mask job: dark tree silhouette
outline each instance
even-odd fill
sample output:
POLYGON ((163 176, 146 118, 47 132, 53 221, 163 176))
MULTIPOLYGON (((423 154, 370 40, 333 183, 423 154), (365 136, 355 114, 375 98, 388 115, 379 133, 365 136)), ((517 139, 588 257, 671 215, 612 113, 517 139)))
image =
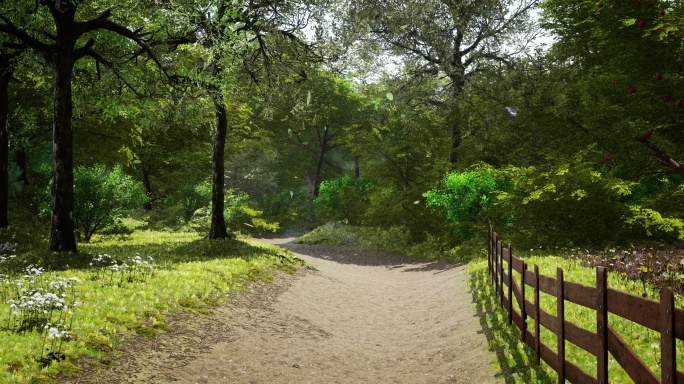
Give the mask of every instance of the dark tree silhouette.
POLYGON ((35 13, 43 6, 49 10, 52 25, 41 28, 32 28, 22 25, 16 25, 10 18, 7 6, 0 10, 0 32, 20 42, 42 57, 48 65, 52 76, 54 93, 53 108, 53 161, 51 227, 49 250, 59 252, 77 251, 73 214, 73 144, 72 121, 73 108, 72 93, 72 76, 75 63, 82 58, 89 57, 107 66, 113 65, 93 49, 95 42, 94 37, 79 45, 82 37, 97 31, 108 31, 127 38, 138 44, 161 66, 153 54, 147 42, 148 35, 142 34, 140 30, 133 31, 122 25, 110 20, 111 10, 107 10, 89 21, 76 21, 75 16, 80 5, 85 2, 74 0, 36 0, 35 13))

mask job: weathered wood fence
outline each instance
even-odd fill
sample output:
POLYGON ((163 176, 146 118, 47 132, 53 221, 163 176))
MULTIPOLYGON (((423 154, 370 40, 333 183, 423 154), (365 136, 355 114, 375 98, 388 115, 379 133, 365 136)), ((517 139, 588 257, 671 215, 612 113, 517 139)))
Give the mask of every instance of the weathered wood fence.
POLYGON ((527 263, 513 255, 511 244, 505 247, 490 224, 489 231, 489 271, 501 304, 508 311, 508 322, 516 325, 521 331, 521 339, 534 350, 537 364, 542 360, 558 373, 558 382, 563 384, 567 380, 572 383, 609 383, 608 362, 608 352, 636 383, 684 383, 684 372, 676 370, 676 339, 684 340, 684 310, 674 308, 674 295, 670 288, 661 289, 660 302, 607 287, 607 276, 605 267, 596 267, 596 286, 592 287, 563 280, 563 268, 558 268, 555 278, 540 275, 537 265, 530 272, 527 263), (613 328, 608 323, 609 312, 660 333, 660 351, 661 379, 657 377, 613 328), (596 332, 589 331, 565 320, 564 313, 565 302, 571 302, 596 311, 596 332), (596 373, 585 372, 572 362, 566 360, 565 351, 566 340, 597 357, 596 373), (551 314, 540 308, 540 292, 556 297, 556 315, 551 314), (557 350, 553 350, 541 342, 540 325, 557 335, 557 350), (513 270, 521 275, 521 285, 513 277, 513 270), (535 320, 531 324, 532 329, 528 328, 528 319, 535 320), (513 306, 513 296, 518 304, 518 309, 513 306))

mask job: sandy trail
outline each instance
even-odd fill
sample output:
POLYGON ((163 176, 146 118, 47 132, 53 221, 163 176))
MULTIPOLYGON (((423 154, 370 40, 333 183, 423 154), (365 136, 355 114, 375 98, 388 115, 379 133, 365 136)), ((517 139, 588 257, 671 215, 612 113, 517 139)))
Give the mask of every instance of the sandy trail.
POLYGON ((237 295, 210 317, 183 315, 169 319, 172 331, 150 340, 135 337, 124 352, 114 360, 115 364, 104 369, 87 368, 79 377, 63 381, 73 383, 397 383, 495 383, 494 354, 489 352, 465 280, 465 267, 436 263, 420 263, 396 256, 373 252, 354 247, 337 247, 284 244, 288 239, 261 240, 279 244, 315 266, 316 270, 305 270, 293 276, 282 276, 273 284, 256 284, 251 293, 237 295))

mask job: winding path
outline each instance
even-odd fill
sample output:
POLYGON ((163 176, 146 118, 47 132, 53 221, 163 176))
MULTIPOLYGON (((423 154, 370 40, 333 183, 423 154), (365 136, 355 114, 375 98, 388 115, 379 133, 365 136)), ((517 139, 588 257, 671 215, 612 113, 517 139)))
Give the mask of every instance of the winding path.
POLYGON ((419 263, 396 256, 367 251, 360 248, 299 245, 287 243, 288 239, 263 241, 281 245, 315 266, 293 276, 278 278, 275 284, 258 284, 252 293, 237 295, 211 317, 183 316, 171 320, 172 331, 150 340, 132 340, 132 345, 114 360, 115 364, 99 373, 90 368, 77 378, 64 382, 77 383, 344 383, 495 383, 495 372, 491 365, 495 355, 487 350, 486 341, 465 283, 465 267, 436 263, 419 263))

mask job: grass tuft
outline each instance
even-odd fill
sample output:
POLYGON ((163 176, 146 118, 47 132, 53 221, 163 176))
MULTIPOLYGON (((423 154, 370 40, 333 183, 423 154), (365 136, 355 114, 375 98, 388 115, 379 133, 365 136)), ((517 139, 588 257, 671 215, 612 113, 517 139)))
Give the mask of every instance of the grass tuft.
MULTIPOLYGON (((0 332, 0 383, 49 383, 56 375, 68 373, 80 356, 92 356, 101 362, 108 361, 108 354, 115 351, 127 334, 136 333, 146 337, 154 337, 158 331, 170 330, 163 320, 165 314, 183 310, 205 315, 212 315, 211 307, 216 307, 229 292, 241 289, 248 281, 271 280, 272 271, 295 269, 304 263, 288 252, 276 247, 254 242, 231 240, 206 240, 194 233, 139 231, 129 235, 124 243, 115 236, 99 236, 90 244, 81 244, 79 255, 50 254, 40 250, 47 239, 23 245, 21 236, 10 237, 18 244, 11 253, 16 255, 10 262, 0 265, 0 274, 10 275, 21 272, 30 264, 45 271, 42 275, 47 281, 75 278, 81 281, 73 288, 77 304, 70 319, 69 337, 59 339, 59 354, 43 368, 38 360, 45 338, 38 331, 22 332, 0 332), (103 265, 97 265, 94 260, 103 254, 111 258, 99 258, 103 265), (117 269, 112 269, 112 260, 116 261, 117 269), (124 262, 129 268, 122 268, 124 262)), ((9 305, 0 301, 0 320, 12 315, 9 305)))

